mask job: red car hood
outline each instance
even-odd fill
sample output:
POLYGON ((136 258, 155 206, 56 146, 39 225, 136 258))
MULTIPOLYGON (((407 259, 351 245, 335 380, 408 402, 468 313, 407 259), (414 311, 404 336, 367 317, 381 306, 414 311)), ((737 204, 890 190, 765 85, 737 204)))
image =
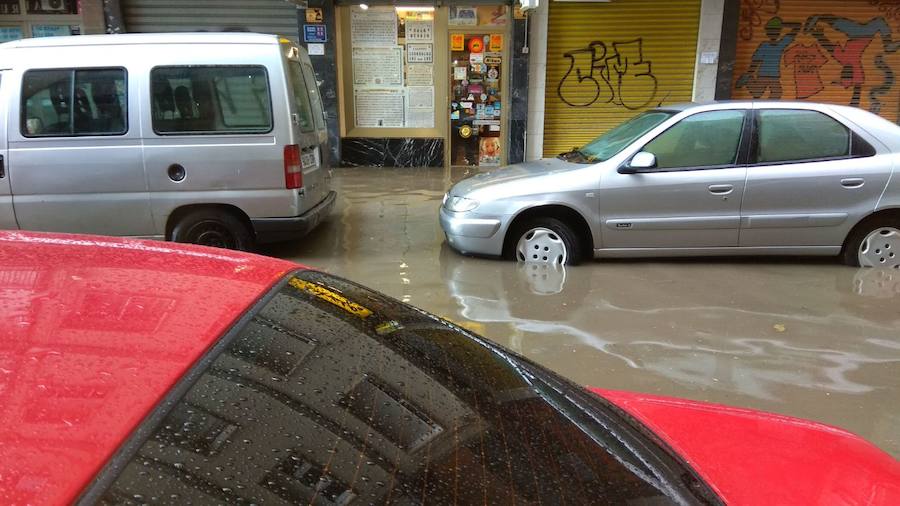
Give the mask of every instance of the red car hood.
POLYGON ((610 401, 646 425, 687 461, 727 503, 739 505, 812 504, 900 505, 900 462, 858 436, 841 429, 806 420, 757 411, 658 396, 590 388, 595 393, 610 401))

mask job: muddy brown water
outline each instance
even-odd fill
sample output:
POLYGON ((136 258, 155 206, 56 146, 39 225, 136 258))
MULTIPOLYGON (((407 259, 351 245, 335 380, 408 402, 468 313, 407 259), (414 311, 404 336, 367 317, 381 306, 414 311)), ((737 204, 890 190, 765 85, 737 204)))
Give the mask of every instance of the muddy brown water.
POLYGON ((632 390, 752 408, 811 419, 843 427, 864 437, 893 455, 900 458, 900 272, 849 268, 825 258, 594 261, 580 266, 555 269, 459 255, 447 247, 436 217, 442 197, 449 185, 467 173, 442 169, 387 169, 357 168, 335 170, 335 186, 340 196, 333 215, 304 240, 265 247, 263 253, 300 262, 357 281, 467 327, 579 383, 611 389, 632 390))

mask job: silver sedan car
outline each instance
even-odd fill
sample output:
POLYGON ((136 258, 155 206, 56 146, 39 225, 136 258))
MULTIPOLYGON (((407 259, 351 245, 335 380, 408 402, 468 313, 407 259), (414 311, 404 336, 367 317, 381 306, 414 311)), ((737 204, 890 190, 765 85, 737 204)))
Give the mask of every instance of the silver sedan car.
POLYGON ((530 262, 574 264, 586 258, 727 255, 841 255, 848 265, 900 267, 900 175, 892 177, 900 160, 900 127, 869 112, 849 107, 814 103, 749 101, 667 106, 645 112, 611 130, 586 145, 558 157, 514 165, 463 180, 449 190, 440 209, 440 222, 451 247, 463 253, 505 257, 530 262))

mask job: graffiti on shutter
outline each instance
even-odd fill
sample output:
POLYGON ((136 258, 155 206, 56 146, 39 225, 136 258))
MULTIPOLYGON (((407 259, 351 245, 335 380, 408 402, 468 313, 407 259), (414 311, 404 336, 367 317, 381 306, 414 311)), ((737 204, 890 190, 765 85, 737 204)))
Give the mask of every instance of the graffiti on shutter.
POLYGON ((804 100, 834 103, 861 107, 896 122, 900 117, 900 102, 897 88, 897 72, 900 68, 900 20, 896 5, 879 0, 868 0, 864 2, 789 0, 776 1, 744 0, 741 5, 733 98, 804 100))

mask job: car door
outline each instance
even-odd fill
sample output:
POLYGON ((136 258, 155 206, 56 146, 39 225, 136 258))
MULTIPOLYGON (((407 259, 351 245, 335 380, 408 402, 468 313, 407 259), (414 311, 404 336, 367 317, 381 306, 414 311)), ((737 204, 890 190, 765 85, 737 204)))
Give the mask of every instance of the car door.
MULTIPOLYGON (((7 141, 7 134, 6 130, 7 122, 7 113, 0 116, 0 229, 17 229, 17 224, 15 218, 10 183, 8 160, 7 141)), ((4 72, 0 70, 0 104, 6 104, 8 99, 7 96, 7 91, 4 87, 4 81, 9 80, 4 77, 4 72)), ((2 109, 9 111, 6 107, 2 109)))
POLYGON ((891 163, 887 155, 878 155, 873 147, 863 137, 824 112, 796 109, 760 109, 754 113, 756 125, 742 209, 740 245, 748 247, 840 247, 853 224, 873 211, 890 175, 891 163))
POLYGON ((741 198, 746 172, 742 157, 749 139, 748 111, 731 109, 700 112, 683 119, 660 134, 644 146, 641 152, 652 153, 656 159, 656 166, 627 173, 612 171, 602 176, 598 198, 603 248, 690 248, 735 247, 738 243, 741 198))
POLYGON ((9 117, 9 168, 13 173, 10 181, 18 224, 23 229, 30 230, 132 236, 150 236, 153 231, 146 180, 143 169, 141 140, 133 100, 135 88, 123 67, 91 67, 87 68, 58 68, 29 70, 20 76, 20 95, 10 101, 12 112, 9 117))

